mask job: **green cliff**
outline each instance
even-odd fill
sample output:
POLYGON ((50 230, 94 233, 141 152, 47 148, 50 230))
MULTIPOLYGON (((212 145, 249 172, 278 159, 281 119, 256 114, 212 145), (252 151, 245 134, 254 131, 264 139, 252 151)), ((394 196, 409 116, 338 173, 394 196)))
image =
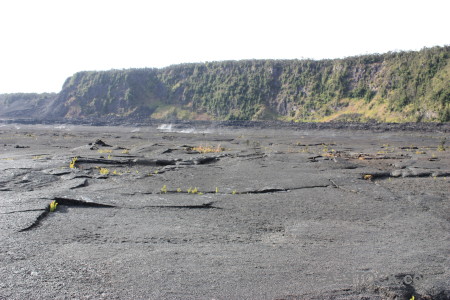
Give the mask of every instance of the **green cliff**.
POLYGON ((136 69, 95 72, 80 72, 67 79, 61 92, 46 107, 47 115, 54 117, 77 118, 91 118, 107 116, 122 116, 167 119, 206 119, 229 120, 235 119, 250 120, 279 119, 289 121, 330 121, 334 120, 398 122, 411 121, 450 121, 450 45, 415 51, 368 55, 330 60, 251 60, 182 64, 159 69, 136 69))

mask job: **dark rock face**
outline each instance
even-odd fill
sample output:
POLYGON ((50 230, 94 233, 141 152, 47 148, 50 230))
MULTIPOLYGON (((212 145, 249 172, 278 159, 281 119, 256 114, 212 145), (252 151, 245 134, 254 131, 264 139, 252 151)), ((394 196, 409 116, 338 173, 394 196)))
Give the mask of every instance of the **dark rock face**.
POLYGON ((147 118, 154 109, 148 109, 152 99, 158 100, 164 97, 164 88, 158 81, 156 77, 156 69, 133 69, 123 71, 115 70, 104 72, 80 72, 75 74, 66 80, 61 91, 48 106, 46 109, 47 116, 51 118, 64 118, 68 119, 106 116, 110 114, 127 116, 128 118, 133 119, 133 115, 145 114, 147 118))
POLYGON ((23 118, 32 119, 41 119, 45 113, 45 109, 57 96, 57 94, 49 93, 38 94, 34 93, 18 93, 16 94, 0 94, 0 118, 8 118, 19 119, 23 118))

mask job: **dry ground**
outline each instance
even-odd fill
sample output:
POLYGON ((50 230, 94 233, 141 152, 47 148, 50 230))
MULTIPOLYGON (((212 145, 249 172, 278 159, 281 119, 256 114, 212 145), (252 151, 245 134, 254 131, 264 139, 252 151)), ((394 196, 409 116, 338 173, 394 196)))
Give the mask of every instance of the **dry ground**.
POLYGON ((411 299, 449 299, 450 202, 449 198, 450 152, 445 143, 448 133, 350 131, 346 130, 229 129, 154 127, 95 127, 64 125, 13 125, 0 126, 0 299, 411 299), (48 212, 51 201, 59 203, 54 212, 48 212))

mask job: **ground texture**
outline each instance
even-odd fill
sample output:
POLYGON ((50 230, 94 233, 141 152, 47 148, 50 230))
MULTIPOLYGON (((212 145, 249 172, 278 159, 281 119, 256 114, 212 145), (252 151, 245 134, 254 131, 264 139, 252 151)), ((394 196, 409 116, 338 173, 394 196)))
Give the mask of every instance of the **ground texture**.
POLYGON ((325 299, 425 299, 450 299, 450 263, 450 152, 445 142, 449 135, 446 131, 307 130, 279 128, 196 128, 187 126, 109 127, 62 125, 25 125, 9 124, 0 126, 0 299, 325 299), (59 205, 51 213, 49 205, 53 201, 59 205))

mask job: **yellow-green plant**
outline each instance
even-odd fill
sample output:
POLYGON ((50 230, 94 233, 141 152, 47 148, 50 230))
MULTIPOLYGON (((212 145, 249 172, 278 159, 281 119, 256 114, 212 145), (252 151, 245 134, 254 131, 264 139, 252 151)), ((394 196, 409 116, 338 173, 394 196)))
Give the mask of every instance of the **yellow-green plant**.
POLYGON ((110 169, 104 168, 100 168, 99 173, 100 171, 100 174, 104 175, 108 175, 110 171, 108 170, 110 169))
POLYGON ((78 157, 73 157, 69 165, 70 168, 72 169, 76 168, 76 164, 75 166, 77 159, 78 161, 78 157))
POLYGON ((195 151, 202 153, 216 153, 220 152, 225 151, 225 148, 221 147, 220 144, 216 146, 217 147, 206 145, 208 146, 201 146, 193 147, 192 150, 195 151))
POLYGON ((177 192, 180 193, 182 192, 181 188, 177 188, 177 192))
POLYGON ((215 192, 217 195, 219 193, 219 189, 220 188, 216 187, 215 192))
POLYGON ((168 186, 164 185, 163 186, 161 189, 161 193, 162 193, 166 194, 167 192, 167 187, 168 186))
POLYGON ((129 150, 127 149, 123 150, 120 152, 123 154, 129 154, 129 150))
POLYGON ((444 138, 442 139, 441 139, 440 143, 437 148, 438 151, 442 151, 440 152, 447 150, 445 149, 445 145, 446 139, 444 138))
POLYGON ((103 153, 101 154, 106 153, 112 153, 112 150, 108 149, 100 149, 99 148, 98 153, 103 153))
POLYGON ((372 180, 373 179, 373 175, 369 174, 366 174, 362 177, 366 180, 372 180))
POLYGON ((237 194, 237 190, 233 190, 232 192, 232 196, 233 195, 237 194))
POLYGON ((192 190, 192 194, 194 194, 198 193, 198 188, 196 187, 192 190))
POLYGON ((54 212, 55 211, 58 204, 54 199, 50 204, 49 206, 49 210, 50 212, 54 212))

